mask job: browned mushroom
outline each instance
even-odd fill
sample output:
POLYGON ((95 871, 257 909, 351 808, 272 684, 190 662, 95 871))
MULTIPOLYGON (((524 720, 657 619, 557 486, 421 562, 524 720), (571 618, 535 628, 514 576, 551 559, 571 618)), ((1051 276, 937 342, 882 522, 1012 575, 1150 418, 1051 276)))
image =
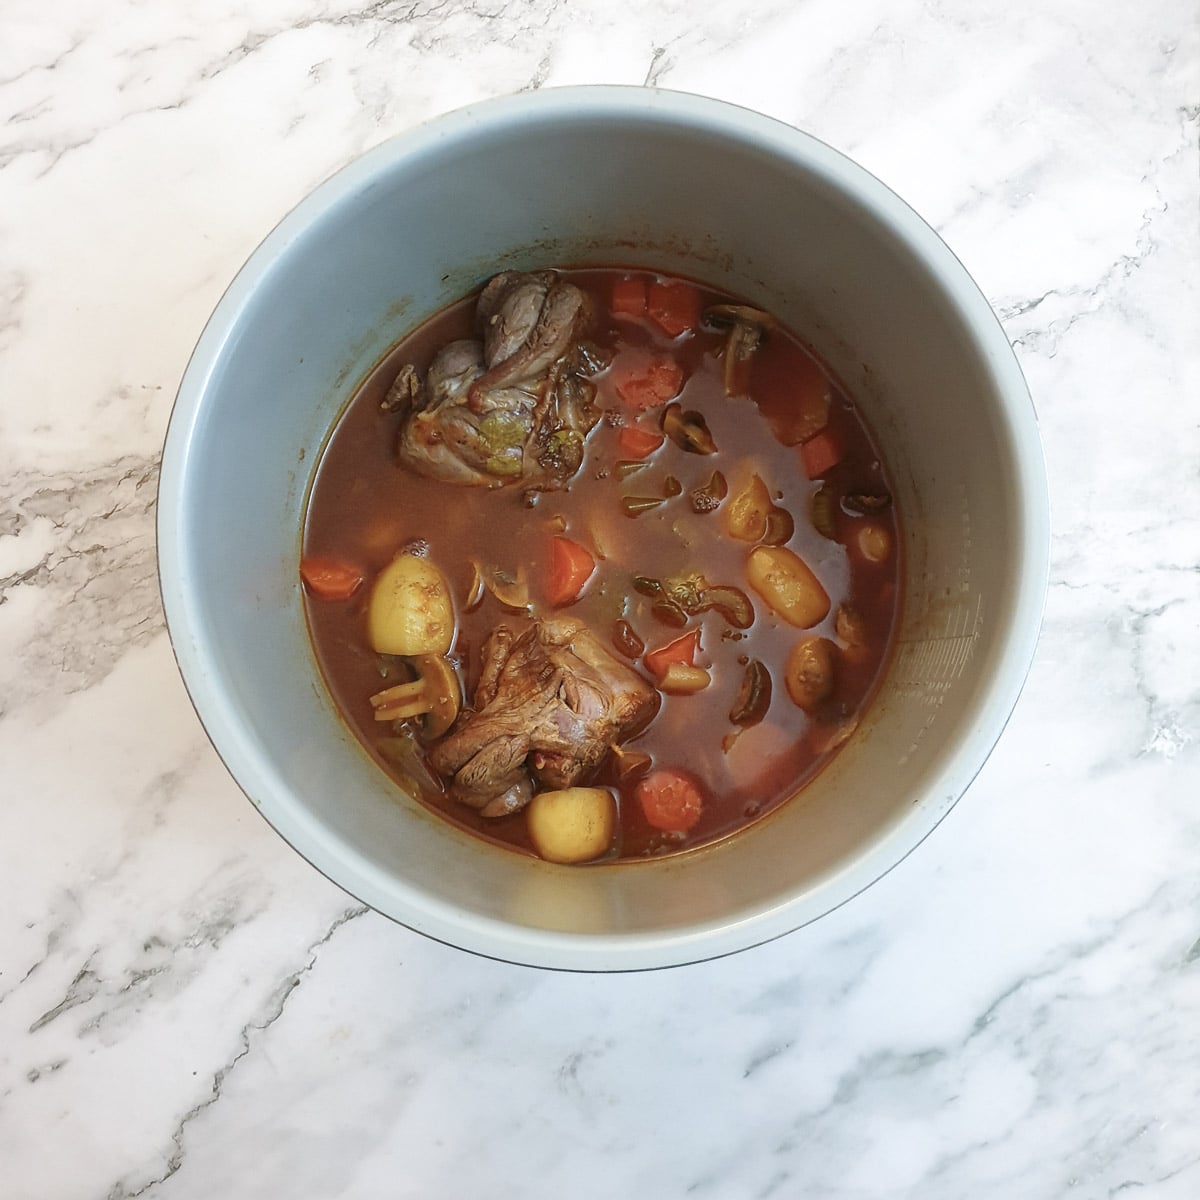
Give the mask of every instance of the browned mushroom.
POLYGON ((633 581, 635 590, 656 600, 651 611, 666 623, 681 626, 685 624, 688 616, 715 610, 731 625, 739 629, 748 629, 754 620, 754 609, 750 598, 739 588, 727 585, 710 585, 700 574, 663 581, 645 576, 636 576, 633 581))
POLYGON ((672 403, 665 409, 662 420, 662 429, 672 442, 687 452, 705 455, 716 453, 717 448, 703 416, 694 410, 683 410, 678 403, 672 403))
POLYGON ((392 721, 424 716, 424 734, 431 739, 439 737, 447 731, 454 722, 461 706, 461 691, 456 674, 447 659, 434 655, 422 655, 413 659, 413 665, 418 672, 418 678, 410 682, 386 689, 370 697, 375 721, 392 721))
POLYGON ((739 691, 729 715, 731 722, 743 728, 750 727, 762 721, 770 705, 772 696, 772 684, 770 675, 765 666, 758 660, 750 660, 739 691))
POLYGON ((648 773, 652 763, 651 757, 644 752, 626 749, 613 742, 610 748, 614 760, 613 768, 617 783, 622 787, 629 787, 636 783, 648 773))
POLYGON ((772 314, 764 310, 741 304, 719 304, 711 306, 704 311, 703 318, 705 325, 719 329, 727 329, 736 324, 743 324, 756 327, 765 332, 777 327, 778 322, 772 314))
POLYGON ((674 628, 682 628, 688 624, 688 616, 684 609, 674 601, 664 597, 656 600, 651 607, 652 615, 665 624, 674 628))
POLYGON ((617 620, 614 624, 612 642, 615 648, 624 656, 631 659, 637 659, 642 655, 645 649, 645 643, 633 629, 629 622, 622 618, 617 620))
POLYGON ((501 606, 510 611, 517 612, 529 612, 531 605, 528 583, 523 566, 518 568, 516 574, 494 568, 484 572, 484 585, 501 606))
POLYGON ((742 305, 724 304, 712 306, 704 312, 705 325, 718 329, 729 329, 723 356, 723 381, 727 395, 742 395, 749 389, 749 363, 754 352, 766 337, 768 331, 776 326, 775 318, 765 311, 742 305))
POLYGON ((726 496, 728 491, 727 483, 724 476, 720 471, 715 471, 707 483, 692 490, 689 494, 689 498, 693 511, 702 514, 714 511, 726 496))
POLYGON ((812 637, 803 640, 794 647, 788 658, 785 669, 785 683, 789 696, 798 707, 811 714, 832 692, 834 662, 832 644, 824 638, 812 637))
POLYGON ((770 546, 783 546, 793 537, 795 530, 794 520, 788 511, 777 505, 773 505, 767 515, 765 532, 763 538, 764 543, 770 546))
POLYGON ((731 625, 738 629, 748 629, 754 620, 754 611, 752 601, 741 589, 727 585, 705 586, 701 589, 695 611, 699 612, 715 610, 731 625))
POLYGON ((848 511, 859 515, 875 513, 888 508, 892 502, 891 494, 881 489, 877 490, 849 493, 843 497, 843 507, 848 511))
POLYGON ((852 662, 862 661, 869 653, 870 637, 866 622, 858 610, 848 605, 841 605, 835 614, 835 629, 838 637, 843 644, 842 650, 845 657, 852 662))

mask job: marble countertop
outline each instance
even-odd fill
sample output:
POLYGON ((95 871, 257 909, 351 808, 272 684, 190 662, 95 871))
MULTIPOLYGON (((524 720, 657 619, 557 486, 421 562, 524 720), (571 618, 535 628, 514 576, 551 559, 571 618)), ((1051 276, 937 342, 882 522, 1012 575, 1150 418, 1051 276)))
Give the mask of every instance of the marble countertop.
POLYGON ((634 15, 595 0, 496 3, 291 0, 121 6, 0 0, 0 1195, 9 1200, 545 1196, 989 1200, 1130 1195, 1186 1200, 1200 1195, 1200 264, 1200 34, 1189 2, 997 4, 646 3, 634 15), (426 940, 365 910, 306 865, 253 812, 211 750, 176 673, 157 597, 153 522, 157 463, 174 391, 206 316, 249 251, 303 193, 359 152, 431 115, 488 95, 581 82, 655 84, 731 99, 800 126, 863 162, 929 219, 977 278, 1013 340, 1040 411, 1054 511, 1053 562, 1044 631, 1029 683, 1001 743, 965 798, 921 849, 853 903, 797 934, 719 962, 635 976, 567 976, 483 961, 426 940))

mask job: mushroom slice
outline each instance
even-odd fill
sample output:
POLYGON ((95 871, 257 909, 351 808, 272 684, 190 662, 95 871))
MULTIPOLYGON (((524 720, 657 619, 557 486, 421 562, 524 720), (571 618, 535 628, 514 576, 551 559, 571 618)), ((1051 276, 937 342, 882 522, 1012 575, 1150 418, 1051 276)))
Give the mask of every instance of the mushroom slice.
POLYGON ((762 540, 769 546, 783 546, 793 537, 795 530, 794 520, 789 512, 777 505, 773 505, 766 518, 766 529, 762 540))
POLYGON ((704 316, 705 323, 715 328, 729 330, 723 357, 723 382, 727 395, 741 395, 747 393, 749 382, 749 363, 754 352, 764 339, 769 330, 775 328, 777 323, 774 317, 765 311, 742 305, 715 305, 706 310, 704 316))
POLYGON ((750 727, 762 721, 770 705, 772 696, 772 681, 769 673, 761 661, 756 659, 749 661, 741 686, 729 715, 731 722, 740 727, 750 727))
POLYGON ((432 739, 442 736, 454 722, 461 706, 461 692, 457 677, 450 663, 443 657, 432 655, 423 655, 415 658, 412 663, 418 672, 418 678, 408 683, 389 688, 370 697, 375 721, 390 721, 423 716, 425 737, 432 739))
POLYGON ((674 628, 683 628, 688 623, 688 616, 685 610, 673 600, 664 597, 657 600, 651 606, 651 614, 663 623, 674 628))
POLYGON ((747 629, 754 622, 754 609, 750 598, 739 588, 723 585, 711 586, 700 574, 663 581, 645 576, 635 576, 634 587, 639 593, 656 598, 651 612, 667 623, 681 627, 686 624, 689 615, 696 615, 714 609, 730 624, 739 629, 747 629))
POLYGON ((825 638, 811 637, 803 640, 793 647, 785 666, 785 686, 790 697, 797 706, 811 715, 832 692, 834 680, 833 645, 825 638))
POLYGON ((627 620, 620 618, 614 624, 612 638, 612 642, 617 651, 625 657, 632 659, 640 658, 646 649, 643 639, 637 635, 627 620))
POLYGON ((637 750, 628 750, 614 743, 610 747, 613 758, 613 769, 618 785, 622 787, 629 787, 636 783, 648 773, 652 764, 652 758, 647 754, 637 750))
POLYGON ((842 502, 845 509, 857 515, 876 513, 889 507, 893 501, 889 492, 881 489, 873 491, 861 491, 845 495, 842 502))
POLYGON ((517 612, 528 612, 531 606, 528 584, 523 566, 519 566, 515 574, 495 568, 490 569, 485 575, 484 582, 487 589, 501 606, 510 611, 517 612))
POLYGON ((703 318, 705 325, 719 329, 726 329, 738 324, 756 327, 764 333, 777 327, 778 322, 772 314, 764 310, 745 305, 735 304, 719 304, 711 306, 704 311, 703 318))
POLYGON ((741 589, 726 585, 717 586, 706 586, 700 591, 695 611, 702 612, 714 609, 731 625, 738 629, 748 629, 754 622, 754 609, 751 600, 741 589))
POLYGON ((664 411, 662 422, 663 432, 678 446, 685 451, 708 456, 718 451, 703 415, 693 410, 683 410, 678 403, 671 403, 664 411))
POLYGON ((694 512, 701 514, 711 512, 717 508, 728 493, 728 487, 725 477, 720 471, 716 471, 705 485, 692 490, 689 495, 691 506, 694 512))

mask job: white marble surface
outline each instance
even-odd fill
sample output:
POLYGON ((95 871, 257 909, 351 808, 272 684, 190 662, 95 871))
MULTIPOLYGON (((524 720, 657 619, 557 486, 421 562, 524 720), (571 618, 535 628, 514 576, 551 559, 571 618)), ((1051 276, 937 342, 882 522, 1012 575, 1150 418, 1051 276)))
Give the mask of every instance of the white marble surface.
POLYGON ((1200 217, 1200 36, 1192 0, 836 4, 826 0, 615 6, 595 0, 510 3, 272 0, 203 4, 0 1, 0 1195, 7 1200, 253 1197, 816 1197, 830 1200, 1200 1196, 1200 217), (929 218, 974 273, 1014 339, 1041 413, 1057 531, 1045 629, 1029 685, 994 756, 958 808, 921 850, 855 902, 809 929, 726 961, 631 977, 554 975, 482 961, 422 939, 362 909, 300 860, 260 821, 224 772, 187 703, 164 633, 153 570, 156 464, 173 393, 206 315, 253 245, 306 190, 360 151, 428 116, 476 98, 532 87, 607 81, 659 84, 735 100, 797 124, 861 160, 929 218))

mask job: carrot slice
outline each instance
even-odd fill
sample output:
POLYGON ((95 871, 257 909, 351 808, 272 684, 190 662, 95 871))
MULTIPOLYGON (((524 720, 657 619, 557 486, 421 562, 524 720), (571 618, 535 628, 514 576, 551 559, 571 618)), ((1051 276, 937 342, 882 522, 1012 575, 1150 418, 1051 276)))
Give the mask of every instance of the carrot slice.
POLYGON ((300 575, 309 592, 320 599, 338 601, 348 599, 355 593, 364 580, 364 571, 349 564, 330 558, 315 556, 302 559, 300 565, 300 575))
POLYGON ((618 446, 623 459, 643 460, 661 447, 665 440, 662 435, 632 426, 621 427, 618 436, 618 446))
POLYGON ((660 406, 677 395, 683 385, 683 368, 671 358, 638 352, 625 352, 613 363, 612 374, 617 394, 621 401, 632 408, 641 409, 660 406))
POLYGON ((689 284, 677 281, 665 282, 656 281, 647 288, 646 313, 669 336, 676 337, 695 328, 699 324, 701 316, 700 296, 698 290, 689 284))
POLYGON ((809 479, 817 479, 822 477, 840 461, 841 455, 840 447, 829 432, 822 432, 804 442, 800 449, 802 462, 809 479))
POLYGON ((551 544, 551 560, 546 586, 547 599, 553 607, 561 607, 570 604, 578 598, 595 569, 595 560, 588 550, 578 543, 565 537, 555 536, 551 544))
POLYGON ((679 663, 688 666, 695 666, 695 656, 700 647, 700 629, 694 629, 667 644, 649 652, 644 657, 645 665, 660 679, 664 676, 672 663, 679 663))
POLYGON ((649 824, 659 830, 674 832, 686 832, 694 827, 699 820, 703 810, 703 797, 697 784, 681 771, 661 769, 651 773, 636 786, 635 795, 649 824))
POLYGON ((646 315, 647 305, 647 285, 644 279, 633 277, 623 277, 615 280, 612 286, 610 309, 614 316, 619 317, 639 318, 646 315))

